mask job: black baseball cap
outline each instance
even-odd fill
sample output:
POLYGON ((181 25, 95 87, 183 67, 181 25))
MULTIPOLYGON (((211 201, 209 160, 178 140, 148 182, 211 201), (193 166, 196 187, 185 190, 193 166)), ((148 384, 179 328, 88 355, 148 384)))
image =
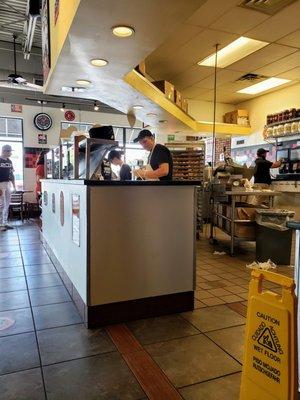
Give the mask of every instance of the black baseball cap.
POLYGON ((269 152, 270 151, 263 148, 259 148, 257 151, 257 156, 261 156, 269 152))
POLYGON ((146 129, 144 129, 140 131, 138 135, 133 141, 135 143, 136 143, 145 138, 146 137, 153 137, 155 136, 151 133, 152 132, 146 129))
POLYGON ((108 156, 108 160, 111 161, 115 158, 116 158, 120 159, 122 154, 124 154, 120 151, 114 150, 111 150, 108 156))

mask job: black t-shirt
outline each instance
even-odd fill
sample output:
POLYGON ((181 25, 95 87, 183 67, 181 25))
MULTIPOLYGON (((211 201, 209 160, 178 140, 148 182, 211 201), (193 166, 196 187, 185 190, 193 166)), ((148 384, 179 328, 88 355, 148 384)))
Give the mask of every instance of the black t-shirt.
POLYGON ((120 179, 121 181, 128 180, 132 180, 132 176, 131 169, 128 164, 124 164, 121 166, 120 173, 120 179))
POLYGON ((271 184, 271 179, 270 170, 272 166, 272 162, 260 157, 258 157, 255 161, 254 182, 254 183, 258 183, 271 184))
POLYGON ((159 180, 172 180, 173 170, 173 163, 172 156, 168 148, 160 144, 156 144, 149 161, 151 166, 154 171, 158 169, 160 165, 164 163, 168 163, 169 165, 169 172, 167 176, 161 177, 160 176, 159 180))
POLYGON ((5 159, 0 157, 0 182, 5 182, 12 181, 13 177, 13 165, 11 160, 9 159, 5 159))

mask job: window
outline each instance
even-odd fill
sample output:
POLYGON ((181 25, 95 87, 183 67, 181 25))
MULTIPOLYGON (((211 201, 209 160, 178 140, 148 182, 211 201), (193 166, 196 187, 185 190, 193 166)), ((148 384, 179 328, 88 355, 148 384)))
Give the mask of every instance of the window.
POLYGON ((13 150, 11 158, 14 167, 14 171, 16 186, 17 189, 23 189, 23 122, 21 118, 16 118, 0 117, 0 149, 4 145, 8 144, 11 145, 13 150))

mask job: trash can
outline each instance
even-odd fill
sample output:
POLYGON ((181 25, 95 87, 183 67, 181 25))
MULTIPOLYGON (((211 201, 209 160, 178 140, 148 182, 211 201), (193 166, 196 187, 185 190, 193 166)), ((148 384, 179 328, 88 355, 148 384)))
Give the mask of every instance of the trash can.
POLYGON ((270 259, 276 264, 281 265, 289 265, 291 256, 292 234, 292 230, 286 226, 287 221, 294 216, 295 212, 290 210, 270 209, 256 209, 256 260, 260 262, 264 262, 270 259))

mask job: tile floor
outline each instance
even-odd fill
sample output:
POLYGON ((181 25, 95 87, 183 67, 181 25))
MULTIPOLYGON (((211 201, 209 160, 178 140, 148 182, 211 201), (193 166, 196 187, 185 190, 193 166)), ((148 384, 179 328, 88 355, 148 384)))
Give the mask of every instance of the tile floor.
MULTIPOLYGON (((195 311, 137 321, 119 326, 120 330, 129 336, 122 344, 122 333, 116 341, 112 332, 119 327, 94 330, 86 330, 68 293, 40 241, 38 227, 32 222, 16 226, 15 229, 0 234, 0 372, 1 400, 75 400, 79 399, 130 400, 149 399, 160 400, 174 399, 197 400, 238 400, 243 350, 243 338, 247 305, 247 294, 250 271, 245 268, 246 263, 254 261, 254 247, 250 244, 241 245, 238 256, 233 258, 226 255, 213 255, 214 250, 223 250, 228 244, 228 238, 222 235, 218 246, 212 247, 204 237, 197 244, 197 289, 195 293, 195 311), (154 376, 167 389, 156 390, 154 376)), ((294 269, 282 266, 279 271, 291 276, 294 269)))

